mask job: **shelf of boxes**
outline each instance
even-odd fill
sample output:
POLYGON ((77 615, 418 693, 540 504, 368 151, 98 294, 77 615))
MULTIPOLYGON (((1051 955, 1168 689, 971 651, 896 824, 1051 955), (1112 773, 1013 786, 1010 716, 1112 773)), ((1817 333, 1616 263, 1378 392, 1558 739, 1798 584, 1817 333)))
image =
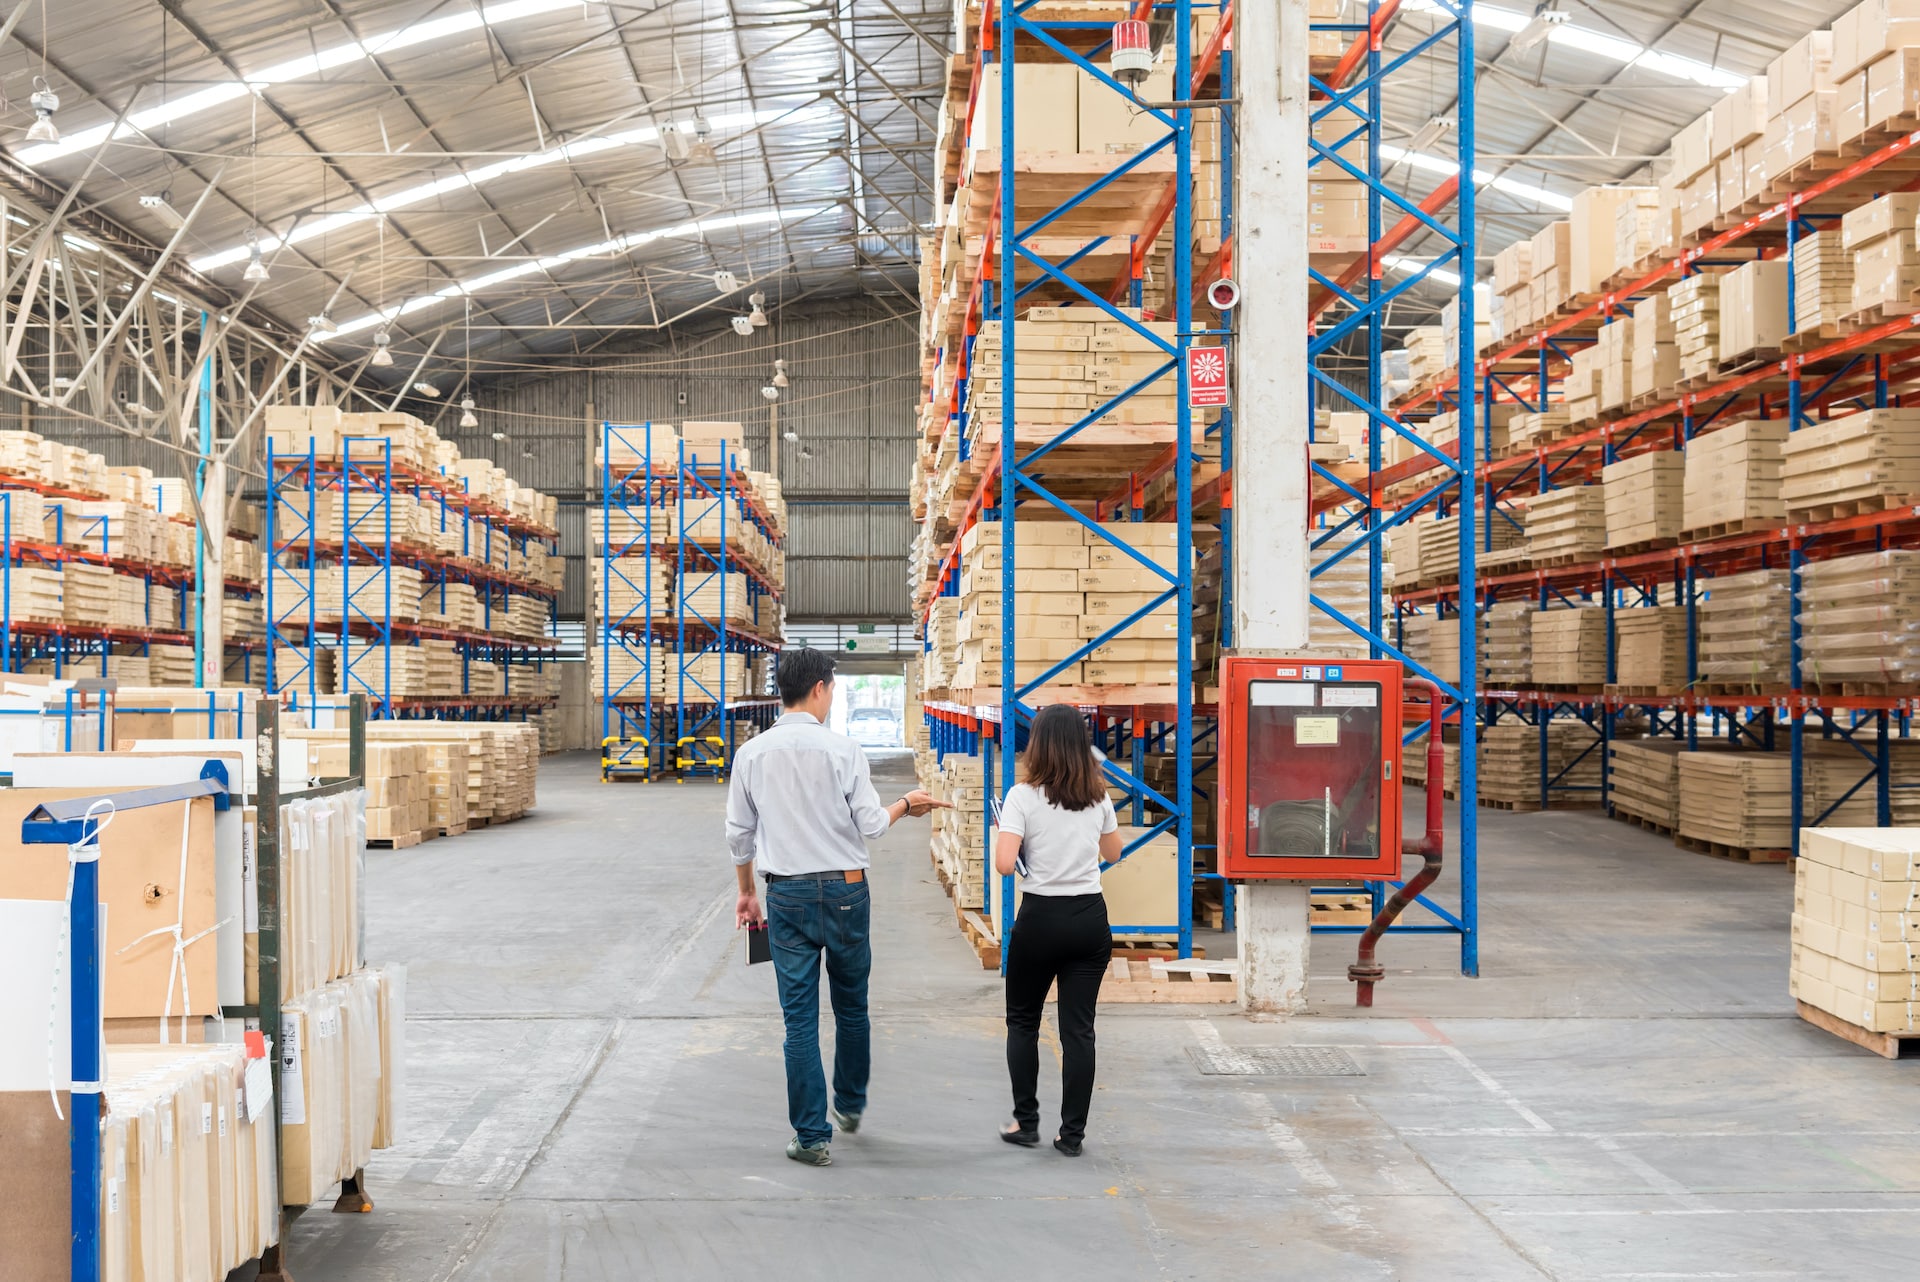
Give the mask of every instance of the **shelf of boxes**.
MULTIPOLYGON (((184 481, 155 475, 144 467, 108 467, 103 457, 23 431, 0 431, 0 657, 6 670, 111 677, 126 685, 194 685, 191 597, 195 580, 196 527, 186 509, 184 481)), ((244 538, 227 538, 223 608, 245 619, 249 599, 257 596, 261 575, 258 549, 244 538)), ((235 512, 239 531, 256 530, 260 510, 247 504, 235 512)), ((229 627, 229 637, 244 637, 244 630, 229 627)))
POLYGON ((785 507, 776 476, 753 470, 740 423, 688 423, 603 426, 599 456, 602 502, 589 516, 594 614, 599 621, 592 649, 592 678, 602 709, 604 777, 651 778, 659 774, 723 775, 735 747, 770 722, 779 705, 771 690, 773 659, 783 642, 785 507))
POLYGON ((558 692, 547 658, 558 645, 551 616, 565 569, 557 548, 555 500, 514 482, 485 459, 464 459, 428 426, 406 414, 346 414, 333 407, 277 407, 266 413, 268 485, 263 547, 272 564, 263 589, 262 670, 267 690, 313 708, 331 695, 365 693, 376 717, 429 717, 471 720, 525 719, 552 705, 558 692))
MULTIPOLYGON (((1665 176, 1652 188, 1592 188, 1575 199, 1570 218, 1494 257, 1495 322, 1477 361, 1483 502, 1495 513, 1564 502, 1568 492, 1599 489, 1605 509, 1605 545, 1504 566, 1478 581, 1478 601, 1597 606, 1608 636, 1604 670, 1588 655, 1575 688, 1553 691, 1534 678, 1487 691, 1487 719, 1515 710, 1546 726, 1543 707, 1586 726, 1609 765, 1600 787, 1615 813, 1673 832, 1682 844, 1751 858, 1786 857, 1802 827, 1839 822, 1888 823, 1920 779, 1907 735, 1920 684, 1907 643, 1920 522, 1920 370, 1920 260, 1914 249, 1920 197, 1910 193, 1920 116, 1920 5, 1873 0, 1807 37, 1675 138, 1665 176), (1712 770, 1777 782, 1781 801, 1731 818, 1684 802, 1713 792, 1681 785, 1712 770)), ((1447 370, 1411 387, 1396 407, 1404 422, 1429 422, 1457 395, 1458 375, 1447 370)), ((1430 460, 1406 456, 1372 478, 1374 492, 1404 498, 1419 486, 1430 460)), ((1458 588, 1417 576, 1395 590, 1403 612, 1458 600, 1458 588)), ((1542 771, 1534 795, 1551 801, 1557 784, 1542 771)))
MULTIPOLYGON (((938 795, 959 788, 969 814, 949 817, 936 844, 936 866, 982 956, 998 956, 992 919, 997 886, 980 887, 986 793, 1004 789, 1018 765, 1000 758, 996 783, 966 792, 970 780, 995 779, 1009 685, 1024 710, 1051 701, 1088 707, 1097 740, 1115 765, 1109 781, 1136 821, 1138 849, 1164 852, 1168 872, 1160 909, 1149 916, 1174 919, 1182 951, 1191 948, 1193 887, 1218 894, 1210 874, 1209 789, 1185 745, 1211 720, 1210 672, 1230 639, 1230 416, 1195 412, 1185 425, 1167 354, 1207 328, 1191 317, 1196 284, 1232 269, 1232 133, 1225 112, 1191 111, 1190 189, 1154 171, 1173 148, 1127 163, 1165 134, 1163 124, 1135 110, 1112 137, 1107 110, 1125 99, 1059 53, 1087 51, 1131 5, 1077 6, 1043 49, 1027 31, 1029 20, 1062 19, 1046 5, 1010 23, 992 5, 968 5, 964 51, 952 58, 941 112, 939 233, 923 241, 923 441, 910 507, 921 523, 909 582, 925 632, 920 670, 929 742, 915 754, 923 782, 938 795), (1045 232, 1025 243, 1087 292, 1070 291, 1021 255, 1008 283, 1001 268, 1000 198, 1010 184, 1015 223, 1045 232), (1015 71, 1010 139, 1001 133, 1001 51, 1012 48, 1015 71), (1007 293, 1023 313, 1008 342, 1007 293), (1173 252, 1178 234, 1191 236, 1189 263, 1173 252), (1004 386, 1003 363, 1011 355, 1017 383, 1004 386), (1054 208, 1093 188, 1070 212, 1054 208), (1091 306, 1086 293, 1126 306, 1091 306)), ((1313 5, 1310 65, 1319 82, 1354 96, 1315 103, 1312 266, 1328 279, 1370 298, 1367 264, 1406 237, 1414 222, 1365 181, 1377 127, 1351 105, 1366 101, 1363 82, 1382 73, 1378 33, 1341 24, 1337 2, 1313 5)), ((1340 538, 1344 512, 1324 521, 1314 547, 1313 643, 1329 653, 1367 655, 1369 642, 1342 621, 1380 624, 1384 578, 1380 548, 1354 556, 1340 538)), ((1149 101, 1230 97, 1233 10, 1181 6, 1189 79, 1181 84, 1169 56, 1140 94, 1149 101)), ((1365 484, 1364 413, 1320 414, 1312 450, 1315 493, 1365 484)))

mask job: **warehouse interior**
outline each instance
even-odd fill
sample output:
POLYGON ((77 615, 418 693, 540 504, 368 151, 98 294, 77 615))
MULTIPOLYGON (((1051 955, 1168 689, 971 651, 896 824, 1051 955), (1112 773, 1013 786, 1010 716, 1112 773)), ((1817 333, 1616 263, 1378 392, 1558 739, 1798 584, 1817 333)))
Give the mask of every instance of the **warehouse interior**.
POLYGON ((1109 1276, 1385 1279, 1860 1278, 1920 1253, 1912 1068, 1920 1047, 1920 382, 1920 0, 953 0, 258 0, 0 0, 0 971, 0 1278, 8 1282, 571 1282, 608 1278, 1109 1276), (1063 902, 1103 915, 1077 978, 1050 960, 1063 902), (1101 837, 1055 840, 1090 788, 1101 837), (1039 1060, 1037 1131, 1018 1084, 1027 1053, 1039 1060), (1077 1072, 1092 1079, 1084 1137, 1070 1117, 1077 1072))

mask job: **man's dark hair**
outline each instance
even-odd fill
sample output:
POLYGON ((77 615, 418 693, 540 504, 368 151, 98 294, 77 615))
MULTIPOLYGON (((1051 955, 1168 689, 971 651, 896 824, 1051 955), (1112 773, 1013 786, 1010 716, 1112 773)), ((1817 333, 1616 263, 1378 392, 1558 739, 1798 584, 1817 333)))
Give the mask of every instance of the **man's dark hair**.
POLYGON ((831 682, 834 678, 835 662, 829 654, 810 648, 782 651, 778 662, 777 677, 780 696, 784 706, 791 707, 806 699, 816 685, 823 681, 831 682))

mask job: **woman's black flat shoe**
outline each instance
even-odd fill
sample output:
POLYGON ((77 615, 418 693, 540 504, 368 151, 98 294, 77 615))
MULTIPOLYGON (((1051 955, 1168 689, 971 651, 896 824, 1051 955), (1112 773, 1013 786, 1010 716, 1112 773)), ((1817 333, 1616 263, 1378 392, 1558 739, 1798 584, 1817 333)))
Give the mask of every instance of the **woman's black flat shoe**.
POLYGON ((1056 1137, 1052 1144, 1054 1148, 1065 1155, 1077 1157, 1082 1154, 1082 1141, 1077 1139, 1070 1140, 1063 1137, 1056 1137))
POLYGON ((1017 1123, 1011 1123, 1000 1128, 999 1135, 1005 1142, 1024 1147, 1036 1147, 1040 1139, 1037 1129, 1020 1128, 1017 1123))

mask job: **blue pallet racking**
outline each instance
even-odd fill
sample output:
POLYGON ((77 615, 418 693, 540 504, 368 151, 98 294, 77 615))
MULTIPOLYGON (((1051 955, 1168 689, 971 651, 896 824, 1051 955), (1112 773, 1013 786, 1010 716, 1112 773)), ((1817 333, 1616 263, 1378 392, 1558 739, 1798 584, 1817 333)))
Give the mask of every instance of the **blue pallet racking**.
POLYGON ((778 702, 764 690, 729 688, 726 669, 731 656, 776 653, 780 646, 780 585, 775 569, 743 556, 738 534, 750 526, 777 549, 785 539, 780 526, 749 483, 742 451, 727 443, 691 445, 669 429, 649 423, 631 425, 602 424, 600 453, 599 582, 596 593, 598 676, 602 726, 602 778, 652 778, 671 771, 677 778, 726 776, 738 723, 769 724, 778 702), (654 577, 660 566, 671 566, 674 581, 664 601, 655 590, 654 577), (692 601, 694 595, 711 595, 710 606, 692 601), (615 656, 628 674, 615 679, 615 656), (738 580, 746 600, 732 599, 738 580), (615 608, 616 583, 624 605, 615 608))
POLYGON ((344 437, 338 460, 307 452, 280 453, 268 442, 264 548, 265 680, 268 693, 289 695, 291 706, 317 708, 341 694, 366 696, 372 717, 393 719, 524 720, 554 702, 546 690, 517 690, 514 673, 539 675, 556 640, 553 623, 557 590, 500 568, 496 559, 511 548, 553 545, 558 535, 474 500, 461 479, 413 468, 397 460, 391 437, 344 437), (397 591, 412 591, 393 574, 402 565, 418 570, 425 595, 459 583, 472 587, 483 613, 479 630, 442 628, 394 618, 397 591), (461 693, 420 696, 395 689, 394 652, 425 639, 453 641, 461 658, 461 693), (540 600, 546 610, 545 636, 538 640, 502 636, 491 629, 517 595, 540 600), (426 504, 440 538, 433 549, 415 544, 408 524, 396 520, 397 496, 426 504), (498 662, 505 682, 501 692, 476 692, 471 685, 475 661, 498 662), (345 691, 324 690, 314 656, 320 648, 335 650, 345 691), (321 580, 338 568, 341 599, 337 618, 322 616, 321 580), (338 500, 338 528, 323 519, 322 495, 338 500), (441 540, 456 543, 458 551, 438 551, 441 540))
MULTIPOLYGON (((1222 45, 1232 26, 1233 3, 1222 5, 1204 50, 1193 49, 1194 15, 1213 7, 1189 3, 1139 5, 1133 16, 1171 20, 1176 83, 1190 90, 1172 110, 1154 112, 1170 132, 1134 158, 1171 148, 1178 170, 1156 214, 1130 246, 1131 272, 1103 299, 1065 273, 1099 242, 1052 263, 1022 244, 1127 169, 1119 164, 1049 210, 1022 205, 1013 165, 1002 166, 991 274, 983 263, 972 317, 994 316, 1010 327, 1019 299, 1034 286, 1010 287, 1012 264, 1030 265, 1078 299, 1112 309, 1109 299, 1141 300, 1142 262, 1162 225, 1173 226, 1172 266, 1167 286, 1178 339, 1162 345, 1180 381, 1179 422, 1165 453, 1094 510, 1126 520, 1169 519, 1180 526, 1179 569, 1162 595, 1178 603, 1182 660, 1178 683, 1161 701, 1105 700, 1097 690, 1073 698, 1091 712, 1111 782, 1125 790, 1136 822, 1159 815, 1146 836, 1176 832, 1179 844, 1179 920, 1168 925, 1184 957, 1192 952, 1193 885, 1219 877, 1195 870, 1194 815, 1211 800, 1193 781, 1211 763, 1212 707, 1196 697, 1191 660, 1195 512, 1220 512, 1219 647, 1232 645, 1232 525, 1232 413, 1197 427, 1189 407, 1184 352, 1199 339, 1231 347, 1232 334, 1196 323, 1191 191, 1193 117, 1209 87, 1221 98, 1221 245, 1209 258, 1203 278, 1230 274, 1233 261, 1233 54, 1222 45), (1146 754, 1165 751, 1175 759, 1175 796, 1165 796, 1142 778, 1146 754), (1220 475, 1194 486, 1196 446, 1217 438, 1220 475), (1144 491, 1162 476, 1170 479, 1171 498, 1149 502, 1144 491)), ((1466 4, 1439 3, 1414 47, 1388 56, 1383 37, 1399 6, 1374 2, 1364 22, 1313 25, 1346 37, 1344 55, 1310 61, 1315 123, 1349 110, 1362 122, 1348 133, 1312 140, 1312 158, 1328 175, 1365 184, 1370 248, 1335 265, 1315 259, 1313 311, 1320 320, 1308 350, 1313 404, 1365 411, 1373 424, 1369 473, 1380 472, 1383 434, 1396 431, 1445 468, 1445 475, 1416 500, 1413 511, 1391 512, 1376 486, 1312 464, 1318 518, 1313 545, 1324 554, 1316 576, 1353 556, 1366 557, 1372 586, 1368 617, 1352 620, 1315 593, 1312 604, 1364 639, 1372 655, 1406 658, 1389 638, 1380 603, 1382 536, 1418 511, 1439 504, 1462 513, 1462 573, 1472 582, 1478 484, 1475 453, 1452 457, 1394 418, 1381 374, 1386 308, 1416 287, 1452 281, 1462 313, 1462 358, 1470 359, 1475 245, 1473 187, 1450 177, 1421 199, 1404 195, 1381 171, 1381 100, 1421 57, 1452 58, 1458 95, 1457 171, 1473 172, 1472 22, 1466 4), (1367 386, 1355 389, 1323 368, 1358 341, 1369 356, 1367 386), (1388 284, 1380 271, 1386 256, 1418 232, 1431 244, 1396 261, 1405 278, 1388 284), (1341 153, 1358 139, 1368 147, 1364 169, 1341 153)), ((995 705, 935 701, 927 705, 931 749, 984 756, 1002 791, 1013 782, 1005 723, 1015 724, 1014 747, 1042 686, 1014 680, 1013 525, 1002 524, 1004 686, 995 705)), ((958 528, 1007 512, 1024 498, 1088 523, 1035 476, 1045 455, 1116 404, 1123 394, 1051 440, 1019 443, 1006 422, 958 528)), ((1077 25, 1030 22, 1024 5, 1006 5, 982 21, 981 60, 1038 55, 1069 62, 1110 85, 1113 81, 1056 35, 1077 25)), ((1434 922, 1394 925, 1395 933, 1457 935, 1466 974, 1478 969, 1477 826, 1469 803, 1462 818, 1459 909, 1422 895, 1434 922)), ((972 330, 970 323, 944 431, 962 428, 972 330)), ((935 571, 940 596, 956 594, 961 558, 956 542, 935 571)), ((1001 78, 1001 148, 1011 151, 1015 106, 1008 76, 1001 78)), ((1441 685, 1458 710, 1476 698, 1470 679, 1441 685)), ((1013 405, 1014 362, 1002 362, 1002 404, 1013 405)), ((1463 751, 1464 787, 1476 784, 1471 743, 1463 751)), ((1376 909, 1398 882, 1370 887, 1376 909)), ((1321 925, 1316 933, 1356 933, 1358 925, 1321 925)), ((1234 922, 1230 890, 1222 903, 1224 924, 1234 922)), ((1474 395, 1470 387, 1462 409, 1472 422, 1474 395)), ((1407 736, 1411 744, 1427 732, 1424 722, 1407 736)))

